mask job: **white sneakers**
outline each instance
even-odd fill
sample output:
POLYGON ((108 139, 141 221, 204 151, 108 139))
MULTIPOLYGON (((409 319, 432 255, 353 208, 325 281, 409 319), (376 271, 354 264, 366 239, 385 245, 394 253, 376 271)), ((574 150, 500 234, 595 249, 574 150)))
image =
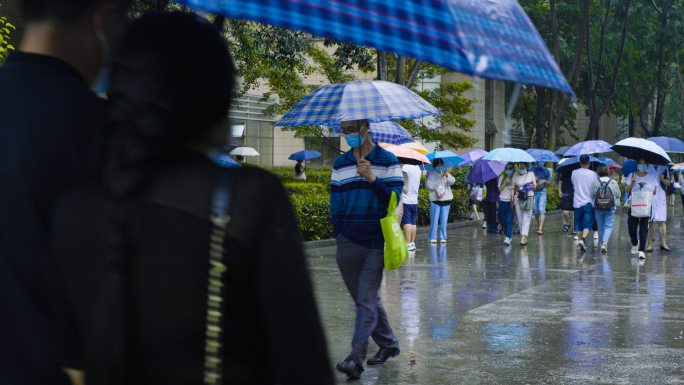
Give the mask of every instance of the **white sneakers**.
POLYGON ((631 254, 637 254, 638 252, 638 245, 634 246, 632 246, 631 250, 631 254))
POLYGON ((596 241, 600 240, 599 239, 599 235, 597 230, 596 232, 595 230, 593 239, 596 241))
POLYGON ((487 227, 487 223, 485 222, 483 222, 482 229, 486 229, 487 227))
POLYGON ((645 253, 642 251, 640 251, 639 254, 639 259, 643 259, 643 260, 647 259, 645 257, 645 253))
POLYGON ((441 239, 440 242, 442 244, 446 244, 447 240, 445 239, 441 239))
POLYGON ((583 240, 580 240, 578 243, 579 248, 583 251, 587 251, 587 248, 583 240))
POLYGON ((573 239, 577 241, 578 240, 578 236, 575 234, 574 236, 573 234, 573 239))
POLYGON ((503 242, 505 245, 510 246, 511 244, 511 239, 507 237, 506 237, 503 242))
POLYGON ((607 252, 607 242, 604 241, 602 244, 601 248, 601 252, 607 252))
POLYGON ((409 243, 411 244, 407 244, 407 248, 409 251, 413 251, 417 249, 416 248, 415 243, 409 243))
POLYGON ((437 242, 437 240, 435 239, 431 239, 429 240, 430 244, 436 244, 437 242))

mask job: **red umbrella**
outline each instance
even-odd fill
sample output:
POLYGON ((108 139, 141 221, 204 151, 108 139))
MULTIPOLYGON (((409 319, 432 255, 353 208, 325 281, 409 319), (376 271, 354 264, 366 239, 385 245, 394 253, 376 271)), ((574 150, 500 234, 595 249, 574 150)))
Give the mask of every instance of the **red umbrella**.
POLYGON ((414 150, 408 148, 397 146, 389 146, 384 149, 392 153, 397 156, 398 160, 402 163, 418 165, 424 164, 431 164, 430 160, 424 155, 414 150))
POLYGON ((622 166, 616 163, 617 164, 612 164, 607 167, 610 169, 618 170, 622 169, 622 166))

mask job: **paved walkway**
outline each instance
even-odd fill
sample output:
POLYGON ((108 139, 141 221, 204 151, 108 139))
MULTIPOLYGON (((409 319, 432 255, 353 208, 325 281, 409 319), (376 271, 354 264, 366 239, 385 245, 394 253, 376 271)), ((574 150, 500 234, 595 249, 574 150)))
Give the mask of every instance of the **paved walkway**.
MULTIPOLYGON (((514 236, 514 247, 504 247, 502 235, 488 234, 478 227, 449 231, 447 245, 429 246, 426 235, 418 236, 416 253, 398 270, 385 272, 381 296, 392 326, 400 342, 402 354, 379 367, 366 367, 359 383, 371 384, 684 384, 684 283, 682 251, 684 247, 682 209, 679 203, 668 212, 668 244, 674 250, 668 253, 656 249, 642 265, 631 254, 625 216, 618 214, 607 254, 601 255, 597 243, 586 253, 579 252, 575 242, 561 231, 561 216, 549 217, 544 236, 531 235, 527 248, 519 247, 520 236, 514 236)), ((349 353, 354 324, 355 310, 335 263, 335 246, 310 251, 309 265, 324 326, 327 334, 332 365, 344 359, 349 353)), ((371 340, 368 358, 378 350, 371 340)), ((338 383, 345 383, 346 376, 338 373, 338 383)), ((536 229, 534 218, 530 227, 536 229)))

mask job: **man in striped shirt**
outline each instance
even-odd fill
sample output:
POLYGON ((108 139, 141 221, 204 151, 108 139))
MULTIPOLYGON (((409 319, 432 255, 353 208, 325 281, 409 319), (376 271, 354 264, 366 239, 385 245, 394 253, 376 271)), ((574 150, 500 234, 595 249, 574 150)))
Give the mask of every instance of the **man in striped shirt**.
POLYGON ((375 356, 368 360, 369 365, 383 365, 389 358, 399 354, 398 342, 390 327, 386 312, 382 306, 378 293, 383 276, 384 262, 384 238, 379 220, 386 216, 391 194, 396 193, 399 200, 403 187, 403 175, 396 156, 373 143, 370 136, 368 119, 341 122, 342 133, 352 150, 339 156, 335 161, 331 183, 331 214, 334 232, 337 242, 337 260, 344 282, 356 304, 357 311, 355 331, 352 343, 352 352, 345 360, 337 365, 338 370, 347 374, 349 378, 360 378, 368 344, 368 338, 372 337, 380 349, 375 356))

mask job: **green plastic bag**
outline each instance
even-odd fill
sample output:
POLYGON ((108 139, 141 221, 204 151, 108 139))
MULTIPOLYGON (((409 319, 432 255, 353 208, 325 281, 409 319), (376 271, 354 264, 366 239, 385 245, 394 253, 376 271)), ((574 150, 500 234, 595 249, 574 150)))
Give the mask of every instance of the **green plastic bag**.
POLYGON ((396 213, 395 212, 398 200, 396 192, 393 192, 389 204, 387 217, 380 220, 385 242, 384 255, 384 260, 386 269, 393 270, 401 266, 408 256, 408 250, 403 232, 398 222, 396 213))

